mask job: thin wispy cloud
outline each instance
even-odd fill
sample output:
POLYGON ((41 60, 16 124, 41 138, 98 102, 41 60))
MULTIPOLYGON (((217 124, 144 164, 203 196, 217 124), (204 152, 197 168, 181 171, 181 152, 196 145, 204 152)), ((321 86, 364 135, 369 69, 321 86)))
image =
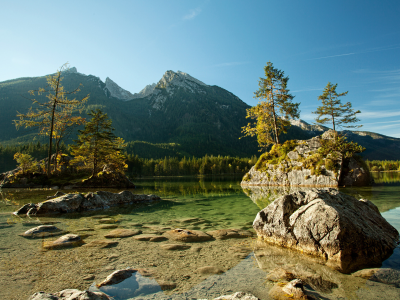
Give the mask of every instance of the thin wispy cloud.
POLYGON ((334 55, 327 56, 314 58, 306 59, 304 60, 307 61, 314 60, 318 60, 322 59, 338 57, 354 55, 359 54, 369 53, 374 52, 391 50, 398 49, 400 48, 400 46, 390 46, 388 47, 383 47, 373 48, 362 51, 346 53, 334 55))
POLYGON ((400 125, 400 120, 394 120, 396 121, 392 121, 376 122, 369 122, 368 125, 375 124, 382 124, 395 123, 399 125, 400 125))
POLYGON ((202 11, 200 8, 195 8, 197 9, 191 9, 189 13, 184 16, 183 19, 185 21, 191 20, 198 16, 202 11))
POLYGON ((398 89, 395 88, 386 88, 382 89, 377 89, 369 90, 369 92, 388 92, 393 91, 398 89))
POLYGON ((400 111, 362 111, 360 115, 360 118, 365 119, 369 119, 386 118, 400 116, 400 111))
POLYGON ((312 60, 316 60, 328 58, 338 57, 343 56, 347 56, 357 54, 355 53, 347 53, 345 54, 332 55, 330 56, 320 57, 316 58, 306 59, 306 61, 312 60))
POLYGON ((375 101, 371 101, 367 104, 365 105, 372 106, 385 106, 398 104, 398 101, 394 100, 373 100, 375 101))
MULTIPOLYGON (((389 125, 377 126, 373 126, 371 130, 370 128, 371 131, 376 131, 384 129, 395 128, 400 127, 400 124, 387 124, 389 125)), ((370 124, 367 124, 364 129, 370 127, 370 124)))

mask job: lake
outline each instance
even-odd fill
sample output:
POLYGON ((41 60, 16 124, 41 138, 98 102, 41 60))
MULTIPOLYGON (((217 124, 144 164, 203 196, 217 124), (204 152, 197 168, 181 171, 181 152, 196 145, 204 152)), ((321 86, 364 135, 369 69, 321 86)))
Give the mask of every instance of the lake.
MULTIPOLYGON (((117 300, 128 299, 209 299, 239 291, 249 292, 262 299, 268 299, 268 291, 275 284, 265 279, 268 273, 279 266, 290 266, 318 280, 306 286, 309 292, 322 299, 400 299, 400 290, 395 286, 366 280, 332 270, 316 259, 296 252, 260 243, 255 236, 250 238, 218 240, 188 244, 191 248, 184 250, 166 250, 163 245, 172 243, 168 241, 153 242, 137 240, 133 238, 113 238, 118 244, 109 248, 89 247, 78 247, 60 250, 44 250, 42 246, 46 240, 53 240, 57 237, 42 239, 28 239, 18 235, 40 224, 52 224, 68 232, 78 234, 87 242, 105 240, 104 235, 113 230, 98 222, 103 218, 110 218, 114 226, 141 231, 145 234, 159 235, 173 228, 180 228, 207 231, 233 228, 252 231, 252 223, 258 211, 281 194, 283 190, 271 189, 267 197, 255 199, 251 192, 240 187, 240 178, 181 178, 136 180, 137 189, 131 191, 138 194, 156 194, 164 200, 150 205, 132 205, 82 213, 66 214, 56 217, 18 217, 10 214, 26 203, 44 201, 47 196, 54 195, 55 190, 4 189, 1 194, 0 207, 0 278, 1 282, 0 299, 27 299, 32 294, 39 291, 54 292, 69 288, 97 290, 96 285, 116 270, 129 267, 140 269, 132 277, 117 285, 99 288, 117 300)), ((378 207, 382 215, 400 232, 400 173, 374 173, 375 180, 378 184, 372 187, 356 188, 344 188, 340 190, 356 197, 369 199, 378 207)), ((400 270, 400 251, 397 247, 392 256, 383 263, 382 267, 400 270)))

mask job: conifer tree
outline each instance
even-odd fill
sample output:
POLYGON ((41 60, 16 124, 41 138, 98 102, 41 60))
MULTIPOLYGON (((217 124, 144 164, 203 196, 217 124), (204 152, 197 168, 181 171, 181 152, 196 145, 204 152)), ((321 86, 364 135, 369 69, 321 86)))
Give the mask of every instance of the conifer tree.
POLYGON ((96 176, 99 169, 100 168, 107 164, 112 164, 116 170, 121 171, 126 167, 125 162, 125 157, 122 152, 126 145, 123 139, 115 136, 113 132, 112 121, 108 119, 107 114, 98 109, 92 111, 87 115, 92 116, 90 121, 85 124, 85 128, 83 130, 79 130, 79 134, 76 146, 71 146, 73 155, 75 156, 74 161, 77 162, 81 162, 92 169, 92 176, 96 176))
POLYGON ((255 106, 248 109, 246 118, 256 119, 255 124, 249 123, 241 129, 245 136, 257 136, 257 140, 260 147, 266 147, 272 144, 280 144, 279 135, 288 131, 285 129, 291 125, 289 119, 294 119, 299 118, 299 103, 292 103, 294 97, 289 92, 287 85, 289 78, 284 76, 284 72, 273 67, 272 63, 268 62, 264 69, 266 78, 260 78, 259 83, 259 90, 255 92, 255 98, 260 99, 259 103, 255 106))
POLYGON ((47 76, 47 87, 29 91, 31 96, 46 94, 47 102, 42 102, 34 98, 30 99, 34 105, 39 106, 36 109, 30 108, 27 114, 17 113, 18 120, 13 120, 17 128, 23 127, 27 128, 32 127, 39 127, 41 133, 49 136, 48 154, 47 171, 47 175, 50 176, 51 170, 51 159, 53 144, 53 139, 56 134, 56 129, 74 126, 76 119, 71 118, 72 114, 78 111, 81 112, 84 104, 90 96, 88 95, 79 100, 75 99, 68 99, 68 96, 76 93, 80 91, 79 87, 72 91, 65 91, 61 83, 63 79, 62 73, 68 70, 68 64, 64 64, 54 75, 47 76))
POLYGON ((358 128, 363 125, 343 125, 346 124, 355 123, 360 120, 356 118, 356 114, 361 113, 359 110, 355 111, 352 109, 352 105, 349 101, 345 104, 342 104, 339 98, 347 95, 348 91, 339 94, 336 92, 337 84, 333 85, 329 81, 323 92, 324 93, 317 98, 322 101, 322 105, 318 107, 316 111, 313 113, 318 115, 315 121, 319 124, 325 124, 332 123, 332 127, 335 132, 337 127, 354 128, 358 128))

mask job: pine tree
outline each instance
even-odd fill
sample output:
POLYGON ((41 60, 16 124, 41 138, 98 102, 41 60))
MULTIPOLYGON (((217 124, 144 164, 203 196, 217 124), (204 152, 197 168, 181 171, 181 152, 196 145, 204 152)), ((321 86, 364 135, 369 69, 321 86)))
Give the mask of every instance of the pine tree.
POLYGON ((64 88, 61 83, 63 79, 62 73, 68 70, 68 64, 64 64, 54 75, 47 76, 47 88, 41 88, 29 91, 31 96, 46 94, 47 102, 41 102, 35 99, 30 99, 38 108, 34 110, 31 106, 27 114, 17 113, 18 120, 13 120, 17 128, 23 127, 27 128, 34 127, 39 127, 40 133, 49 136, 47 171, 49 177, 52 170, 50 169, 53 144, 53 138, 58 139, 57 145, 59 145, 60 135, 56 138, 57 132, 60 133, 62 128, 68 128, 75 125, 76 119, 71 118, 72 114, 78 111, 81 112, 84 104, 88 99, 89 95, 79 100, 75 99, 71 100, 67 97, 80 91, 79 87, 69 92, 64 90, 64 88))
POLYGON ((289 119, 294 119, 299 118, 299 103, 292 103, 293 97, 289 92, 287 85, 289 78, 284 76, 284 72, 273 67, 272 63, 268 62, 264 69, 266 78, 260 78, 259 83, 259 90, 255 92, 255 98, 260 99, 259 103, 255 106, 248 109, 246 118, 256 119, 255 124, 249 123, 241 129, 245 136, 257 136, 257 140, 260 147, 266 147, 272 144, 280 144, 279 137, 281 133, 287 133, 286 128, 290 126, 289 119))
POLYGON ((318 115, 315 121, 319 124, 325 124, 332 123, 332 127, 335 132, 337 127, 354 128, 358 128, 363 125, 342 125, 345 124, 355 123, 360 120, 356 118, 356 114, 361 113, 359 110, 355 111, 352 109, 352 105, 349 101, 345 104, 342 104, 339 98, 347 95, 348 91, 339 94, 336 92, 337 84, 333 85, 329 81, 323 92, 324 93, 317 98, 322 101, 322 106, 319 106, 315 112, 313 113, 318 115))
POLYGON ((112 121, 108 119, 107 114, 98 109, 92 111, 87 115, 92 116, 90 121, 86 123, 84 130, 79 130, 79 134, 76 146, 72 146, 72 155, 74 155, 74 163, 80 162, 91 168, 92 172, 92 176, 96 176, 99 169, 108 163, 108 165, 112 164, 115 170, 122 171, 126 166, 125 161, 125 157, 122 152, 126 145, 123 139, 115 136, 113 132, 112 121))

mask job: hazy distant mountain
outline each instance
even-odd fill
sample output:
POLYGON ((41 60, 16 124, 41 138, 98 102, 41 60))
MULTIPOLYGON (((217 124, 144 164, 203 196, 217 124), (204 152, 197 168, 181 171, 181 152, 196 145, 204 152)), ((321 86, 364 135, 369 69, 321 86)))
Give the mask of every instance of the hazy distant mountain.
MULTIPOLYGON (((142 91, 133 94, 120 87, 108 77, 104 83, 97 76, 80 74, 76 68, 71 68, 64 76, 63 84, 66 90, 72 90, 82 83, 83 87, 76 98, 90 94, 87 111, 94 108, 102 108, 113 121, 116 135, 123 137, 127 141, 144 141, 131 147, 131 151, 140 155, 173 155, 202 156, 206 154, 219 155, 248 156, 259 154, 255 139, 247 137, 239 140, 241 128, 247 124, 246 111, 249 106, 233 94, 217 86, 208 85, 184 72, 167 71, 158 82, 147 86, 142 91)), ((33 140, 35 130, 16 130, 13 124, 17 111, 26 112, 32 104, 28 99, 30 90, 46 86, 46 77, 21 78, 0 82, 0 142, 13 141, 25 142, 33 140)), ((357 133, 346 133, 350 138, 367 147, 366 156, 371 159, 400 159, 400 139, 391 138, 371 133, 361 132, 357 133)), ((327 127, 310 125, 303 121, 292 121, 293 125, 284 139, 307 139, 323 132, 327 127)))

